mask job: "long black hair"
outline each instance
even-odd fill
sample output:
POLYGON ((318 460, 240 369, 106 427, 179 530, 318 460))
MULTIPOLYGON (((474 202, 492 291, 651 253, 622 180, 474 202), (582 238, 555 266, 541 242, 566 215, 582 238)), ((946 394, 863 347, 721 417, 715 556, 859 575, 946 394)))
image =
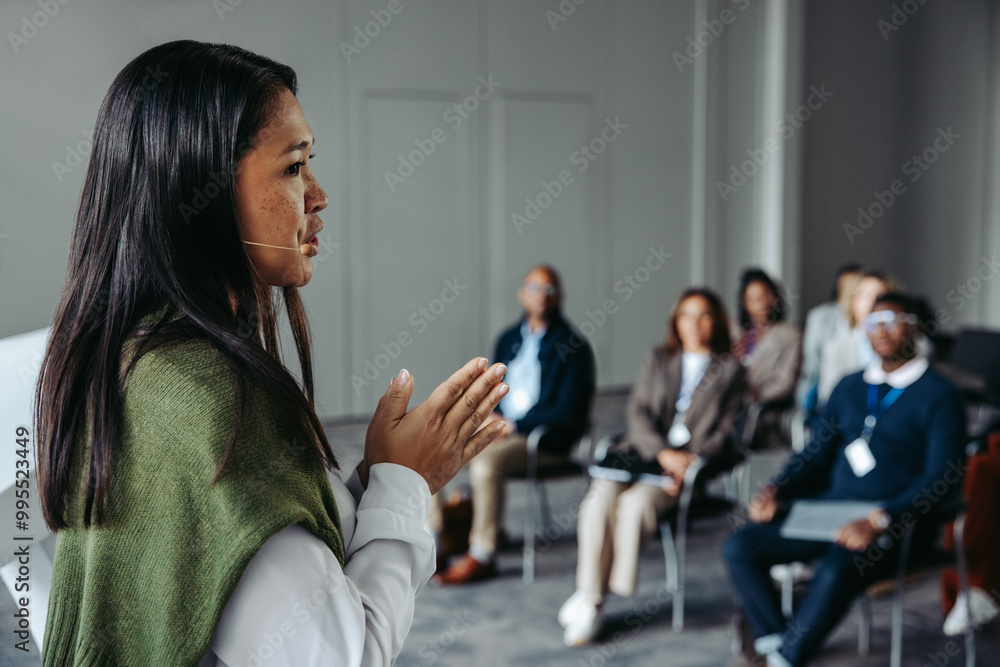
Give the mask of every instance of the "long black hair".
POLYGON ((744 304, 744 296, 750 284, 754 282, 759 282, 769 289, 775 297, 775 304, 768 314, 768 319, 770 323, 780 322, 785 320, 789 309, 789 305, 783 291, 776 281, 771 278, 765 271, 756 267, 747 267, 741 273, 737 307, 738 311, 739 323, 741 330, 745 331, 751 327, 751 318, 744 304))
MULTIPOLYGON (((102 522, 108 495, 113 446, 121 412, 122 380, 142 354, 169 339, 205 339, 218 349, 237 382, 241 412, 246 408, 247 378, 263 384, 294 421, 297 437, 315 445, 316 463, 336 468, 336 461, 314 409, 309 326, 296 287, 280 288, 299 357, 302 387, 283 365, 277 341, 277 290, 264 283, 251 266, 238 230, 235 188, 236 169, 276 109, 275 101, 284 88, 297 93, 297 76, 291 68, 234 46, 182 40, 163 44, 140 54, 117 74, 100 108, 72 239, 66 280, 55 315, 36 390, 35 408, 40 494, 45 521, 54 531, 67 526, 67 490, 74 447, 81 447, 88 411, 92 416, 84 514, 85 525, 102 522), (141 317, 165 308, 164 318, 155 323, 127 369, 121 369, 123 343, 134 333, 141 317), (178 313, 187 315, 166 326, 167 320, 178 313)), ((233 437, 214 476, 218 481, 238 440, 242 419, 237 419, 233 437)))

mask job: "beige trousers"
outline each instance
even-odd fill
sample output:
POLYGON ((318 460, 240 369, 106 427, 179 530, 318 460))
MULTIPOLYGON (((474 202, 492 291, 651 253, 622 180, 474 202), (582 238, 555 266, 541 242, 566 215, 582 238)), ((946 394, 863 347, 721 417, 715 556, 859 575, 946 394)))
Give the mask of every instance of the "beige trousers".
MULTIPOLYGON (((499 528, 503 517, 504 501, 504 479, 511 474, 525 471, 527 462, 527 438, 521 434, 513 434, 489 445, 476 456, 468 465, 472 490, 473 519, 469 540, 470 546, 484 553, 495 553, 499 528)), ((427 529, 436 534, 441 534, 443 527, 443 498, 441 492, 432 496, 431 508, 426 524, 427 529)), ((539 452, 539 464, 543 465, 558 462, 564 459, 539 452)))
POLYGON ((639 483, 630 485, 603 479, 593 479, 586 495, 581 503, 578 524, 578 540, 577 591, 593 604, 600 604, 609 590, 623 596, 633 595, 636 585, 639 555, 642 542, 654 534, 659 516, 678 502, 678 498, 655 486, 639 483))

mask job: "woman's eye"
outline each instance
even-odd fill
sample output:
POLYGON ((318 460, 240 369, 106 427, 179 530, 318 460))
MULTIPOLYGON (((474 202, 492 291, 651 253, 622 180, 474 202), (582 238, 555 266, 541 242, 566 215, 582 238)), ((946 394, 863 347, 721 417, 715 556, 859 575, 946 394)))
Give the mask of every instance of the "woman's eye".
MULTIPOLYGON (((299 161, 289 167, 285 172, 291 175, 298 175, 300 167, 305 165, 305 162, 299 161)), ((308 156, 311 159, 315 158, 315 153, 308 156)))

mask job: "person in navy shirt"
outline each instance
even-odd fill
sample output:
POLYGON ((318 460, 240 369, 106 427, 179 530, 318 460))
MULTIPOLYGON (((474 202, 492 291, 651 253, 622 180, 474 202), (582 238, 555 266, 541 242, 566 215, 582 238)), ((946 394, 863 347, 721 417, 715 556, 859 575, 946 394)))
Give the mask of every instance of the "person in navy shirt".
MULTIPOLYGON (((572 446, 586 430, 596 379, 594 355, 586 338, 574 329, 561 313, 563 291, 558 273, 550 265, 538 265, 527 273, 518 292, 518 299, 524 310, 521 319, 502 333, 497 341, 494 361, 507 365, 505 379, 510 389, 497 407, 496 416, 509 424, 508 435, 482 452, 469 467, 473 512, 468 553, 433 579, 438 584, 462 584, 489 578, 496 574, 495 557, 503 508, 504 481, 507 475, 525 471, 527 460, 527 437, 535 427, 546 426, 549 430, 539 441, 539 465, 564 462, 572 446)), ((434 496, 428 523, 428 530, 440 535, 443 528, 443 504, 440 493, 434 496)))
POLYGON ((764 487, 748 508, 750 523, 728 538, 723 552, 732 582, 755 641, 754 650, 767 658, 768 667, 806 666, 865 586, 894 572, 898 560, 900 528, 914 524, 914 551, 929 547, 935 535, 933 523, 926 520, 935 507, 959 495, 964 467, 965 413, 959 392, 943 377, 930 368, 926 357, 918 353, 919 324, 929 311, 922 301, 899 293, 881 295, 866 321, 867 334, 878 357, 865 370, 844 377, 833 391, 818 429, 805 449, 792 457, 781 473, 764 487), (868 516, 841 526, 830 543, 784 538, 779 533, 789 501, 807 498, 874 502, 879 507, 868 516), (792 618, 785 619, 769 571, 771 566, 796 561, 816 561, 814 579, 792 618))

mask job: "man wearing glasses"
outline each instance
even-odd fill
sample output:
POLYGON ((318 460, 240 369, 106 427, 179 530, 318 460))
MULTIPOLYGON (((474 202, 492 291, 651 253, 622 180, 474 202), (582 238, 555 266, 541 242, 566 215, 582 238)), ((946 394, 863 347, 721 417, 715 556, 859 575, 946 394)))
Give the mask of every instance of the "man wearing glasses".
MULTIPOLYGON (((503 506, 504 479, 507 475, 525 471, 527 459, 527 435, 537 426, 547 426, 549 430, 539 443, 539 464, 564 461, 574 443, 586 429, 596 378, 593 354, 587 341, 561 314, 562 290, 558 273, 551 266, 541 265, 529 270, 518 291, 518 299, 524 310, 520 321, 502 333, 497 341, 494 360, 508 365, 504 380, 510 388, 500 403, 498 416, 510 424, 508 436, 491 444, 470 463, 473 514, 468 553, 434 579, 439 584, 460 584, 490 578, 496 574, 495 555, 503 506)), ((427 528, 440 535, 442 502, 437 493, 433 501, 427 528)))
MULTIPOLYGON (((868 585, 894 572, 898 556, 898 539, 904 526, 914 525, 913 552, 929 547, 934 536, 933 524, 923 520, 935 505, 960 493, 964 458, 965 412, 958 391, 930 367, 917 345, 920 324, 928 325, 929 310, 922 301, 894 292, 879 297, 864 324, 877 358, 865 370, 844 377, 832 392, 824 414, 825 427, 818 428, 807 448, 792 457, 782 472, 764 487, 748 508, 751 522, 728 539, 723 550, 731 579, 754 637, 756 653, 765 656, 768 667, 796 667, 808 664, 854 600, 868 585), (793 501, 807 499, 837 502, 833 507, 847 508, 843 501, 871 503, 852 519, 833 512, 829 532, 817 529, 818 535, 792 537, 784 517, 793 501), (769 572, 771 566, 795 561, 815 561, 815 575, 791 619, 784 618, 769 572)), ((788 525, 799 508, 792 507, 788 525)))

